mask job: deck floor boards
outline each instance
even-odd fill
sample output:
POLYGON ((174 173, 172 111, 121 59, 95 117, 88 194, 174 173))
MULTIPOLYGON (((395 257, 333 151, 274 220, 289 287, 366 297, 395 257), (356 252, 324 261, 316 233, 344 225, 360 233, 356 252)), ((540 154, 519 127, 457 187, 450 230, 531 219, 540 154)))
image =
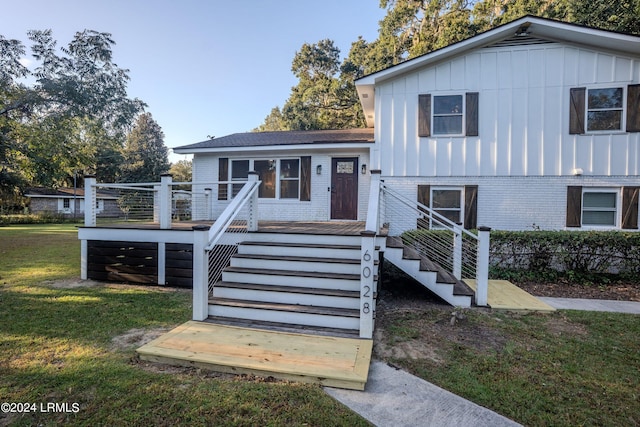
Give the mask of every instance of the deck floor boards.
POLYGON ((250 374, 266 377, 270 376, 281 379, 315 383, 335 387, 363 390, 367 379, 373 341, 367 339, 334 337, 282 332, 215 324, 205 322, 189 321, 151 342, 141 347, 137 351, 143 360, 204 368, 216 371, 239 374, 250 374))

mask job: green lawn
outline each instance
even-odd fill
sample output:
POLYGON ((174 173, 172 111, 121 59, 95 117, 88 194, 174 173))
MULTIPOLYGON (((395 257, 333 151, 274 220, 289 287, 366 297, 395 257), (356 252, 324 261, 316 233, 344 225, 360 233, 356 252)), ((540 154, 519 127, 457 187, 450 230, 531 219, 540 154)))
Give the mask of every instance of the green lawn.
POLYGON ((384 328, 389 332, 385 335, 389 347, 404 348, 429 348, 422 358, 399 353, 389 356, 387 360, 439 386, 528 426, 640 426, 640 316, 615 313, 561 311, 556 313, 522 315, 468 310, 465 320, 450 325, 452 309, 432 309, 410 312, 397 311, 386 316, 384 328))
POLYGON ((85 287, 69 289, 52 288, 51 282, 79 276, 79 243, 74 225, 26 225, 0 228, 0 402, 35 403, 37 411, 33 413, 0 413, 0 425, 234 425, 243 426, 266 425, 368 425, 364 420, 325 394, 319 386, 220 377, 198 370, 183 370, 171 374, 143 369, 135 357, 135 347, 124 349, 113 346, 112 339, 130 330, 175 326, 189 319, 191 301, 189 292, 171 292, 155 287, 85 287), (49 403, 68 404, 69 413, 39 411, 49 403), (74 403, 79 403, 79 410, 74 412, 74 403))

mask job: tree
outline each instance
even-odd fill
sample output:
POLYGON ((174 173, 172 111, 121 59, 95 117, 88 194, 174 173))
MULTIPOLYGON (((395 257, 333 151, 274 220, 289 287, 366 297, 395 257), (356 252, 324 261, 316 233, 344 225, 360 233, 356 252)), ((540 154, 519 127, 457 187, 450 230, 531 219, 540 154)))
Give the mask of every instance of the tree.
POLYGON ((305 43, 295 55, 292 64, 292 72, 298 79, 298 84, 291 89, 291 93, 282 109, 274 107, 263 123, 256 131, 286 130, 336 129, 352 127, 362 127, 364 122, 352 78, 343 78, 340 73, 340 52, 332 40, 326 39, 314 44, 305 43))
POLYGON ((164 135, 160 127, 150 113, 144 113, 139 116, 132 130, 127 137, 123 154, 124 162, 122 174, 120 180, 123 182, 159 182, 161 175, 168 172, 170 165, 168 159, 168 150, 164 143, 164 135))
POLYGON ((191 182, 192 178, 192 160, 179 160, 178 162, 171 164, 169 172, 173 176, 173 181, 180 182, 191 182))
POLYGON ((38 64, 32 72, 19 62, 26 52, 21 42, 0 37, 0 175, 2 179, 0 190, 2 197, 17 193, 27 185, 57 186, 68 182, 79 171, 103 173, 107 163, 112 167, 105 175, 113 178, 117 162, 117 153, 121 150, 124 136, 135 118, 144 108, 144 102, 127 97, 128 70, 117 67, 112 60, 112 48, 115 43, 109 34, 87 30, 77 33, 68 46, 58 49, 50 30, 29 32, 32 55, 38 64), (28 86, 24 77, 30 77, 34 83, 28 86))

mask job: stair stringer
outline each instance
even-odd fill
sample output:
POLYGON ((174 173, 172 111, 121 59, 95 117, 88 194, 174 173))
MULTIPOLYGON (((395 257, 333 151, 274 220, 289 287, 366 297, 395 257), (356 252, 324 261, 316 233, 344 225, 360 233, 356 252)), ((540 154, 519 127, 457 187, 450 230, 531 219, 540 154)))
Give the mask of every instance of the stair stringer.
POLYGON ((421 259, 405 258, 404 253, 405 247, 392 247, 387 245, 384 254, 385 259, 393 264, 442 299, 453 306, 464 307, 471 307, 473 298, 468 295, 454 295, 454 284, 437 282, 437 272, 433 271, 420 270, 421 259))

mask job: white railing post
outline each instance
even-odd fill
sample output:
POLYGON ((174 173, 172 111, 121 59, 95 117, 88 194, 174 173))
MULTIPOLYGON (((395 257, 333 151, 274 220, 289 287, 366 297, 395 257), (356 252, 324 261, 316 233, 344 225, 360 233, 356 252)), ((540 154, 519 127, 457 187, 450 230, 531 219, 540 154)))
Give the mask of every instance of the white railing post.
POLYGON ((490 238, 490 234, 491 228, 482 226, 478 228, 478 247, 477 256, 476 279, 476 305, 481 306, 487 306, 488 302, 488 284, 489 262, 490 238))
POLYGON ((463 241, 463 237, 461 228, 458 224, 457 226, 453 227, 454 236, 453 245, 453 274, 456 279, 461 280, 462 278, 462 263, 463 241))
MULTIPOLYGON (((213 200, 211 196, 212 194, 212 189, 210 188, 205 188, 204 191, 205 214, 205 219, 208 220, 212 220, 212 200, 213 200)), ((193 201, 192 203, 192 219, 193 217, 193 201)))
POLYGON ((375 290, 374 286, 375 264, 375 240, 376 232, 368 230, 361 233, 361 268, 360 299, 360 338, 372 339, 373 334, 374 302, 373 295, 375 290))
POLYGON ((161 177, 160 189, 159 194, 159 217, 160 229, 171 229, 171 194, 172 176, 169 174, 163 174, 161 177))
POLYGON ((378 233, 380 228, 379 219, 380 194, 381 190, 380 185, 381 170, 371 170, 371 177, 366 224, 366 230, 378 233))
POLYGON ((85 200, 84 223, 85 227, 96 227, 96 206, 97 196, 96 181, 96 177, 92 175, 87 175, 84 179, 84 196, 85 200))
POLYGON ((205 249, 208 244, 209 226, 205 225, 193 226, 193 273, 193 320, 202 321, 208 317, 208 269, 209 271, 208 253, 205 249))
POLYGON ((159 184, 153 186, 153 222, 156 223, 160 223, 160 190, 161 186, 159 184))
MULTIPOLYGON (((258 231, 258 197, 259 191, 255 190, 251 195, 248 201, 248 206, 249 212, 247 222, 247 231, 252 232, 258 231)), ((248 174, 248 179, 249 183, 253 183, 257 182, 259 177, 258 173, 254 171, 250 171, 248 174)))

